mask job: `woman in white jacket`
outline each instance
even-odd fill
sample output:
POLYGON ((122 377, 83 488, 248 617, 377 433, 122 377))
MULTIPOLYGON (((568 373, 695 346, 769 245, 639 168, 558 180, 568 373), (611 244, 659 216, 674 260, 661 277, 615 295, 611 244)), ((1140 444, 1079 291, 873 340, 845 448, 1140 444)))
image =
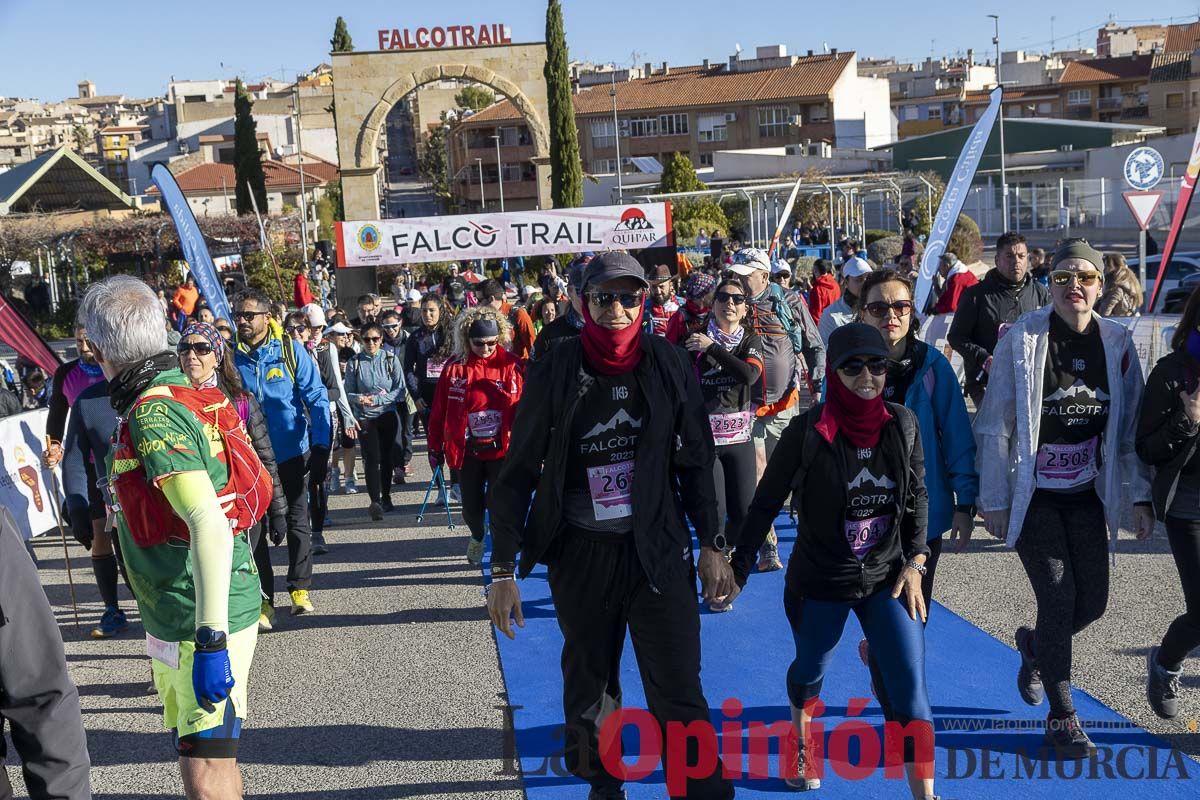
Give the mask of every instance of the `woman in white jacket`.
POLYGON ((1129 329, 1092 312, 1104 282, 1102 255, 1082 239, 1065 241, 1053 256, 1050 285, 1052 305, 1023 315, 1002 337, 995 350, 988 388, 975 422, 980 478, 979 504, 987 531, 1017 550, 1037 600, 1036 628, 1018 627, 1015 640, 1022 659, 1017 684, 1024 702, 1038 706, 1047 693, 1050 707, 1045 736, 1061 758, 1086 758, 1096 750, 1075 715, 1070 689, 1072 637, 1104 614, 1108 598, 1110 549, 1115 543, 1123 505, 1123 483, 1128 483, 1127 498, 1134 502, 1135 530, 1144 539, 1153 531, 1148 470, 1135 454, 1135 432, 1144 379, 1129 329))

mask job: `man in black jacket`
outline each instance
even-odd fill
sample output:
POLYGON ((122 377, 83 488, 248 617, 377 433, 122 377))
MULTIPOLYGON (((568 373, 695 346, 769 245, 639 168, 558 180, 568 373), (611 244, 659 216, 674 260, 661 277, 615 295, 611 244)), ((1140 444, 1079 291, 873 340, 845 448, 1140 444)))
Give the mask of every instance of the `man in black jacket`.
MULTIPOLYGON (((30 799, 61 798, 65 800, 86 800, 92 797, 89 780, 90 761, 83 727, 78 692, 69 675, 59 631, 36 570, 18 534, 16 524, 7 509, 0 509, 0 728, 7 721, 11 738, 19 758, 30 799)), ((0 798, 13 797, 6 771, 0 767, 0 798)), ((4 736, 0 735, 0 760, 6 753, 4 736)))
POLYGON ((577 337, 583 327, 582 304, 580 290, 586 269, 591 258, 585 255, 574 260, 568 270, 568 285, 567 292, 569 304, 565 314, 561 314, 553 321, 545 325, 536 337, 530 356, 531 361, 544 357, 551 348, 562 340, 577 337))
POLYGON ((980 283, 965 290, 960 299, 948 335, 949 344, 964 359, 966 392, 977 407, 981 404, 991 366, 991 356, 999 339, 1022 314, 1042 307, 1050 301, 1048 290, 1032 278, 1029 270, 1028 249, 1025 236, 1009 231, 998 238, 996 244, 995 269, 988 272, 980 283))
MULTIPOLYGON (((580 337, 564 340, 531 368, 517 413, 503 470, 491 491, 489 506, 494 546, 489 611, 495 626, 512 639, 510 615, 523 627, 515 560, 520 551, 520 577, 527 576, 539 560, 549 565, 548 579, 564 641, 562 657, 568 769, 592 785, 591 800, 625 798, 621 780, 604 769, 597 749, 605 719, 621 704, 618 664, 627 629, 632 634, 650 711, 664 730, 668 722, 708 722, 709 711, 700 682, 700 633, 691 540, 682 512, 691 519, 701 545, 699 570, 706 600, 719 601, 733 591, 732 571, 722 555, 724 536, 716 533, 716 500, 712 469, 716 451, 697 379, 686 352, 640 330, 646 284, 641 265, 626 253, 610 251, 589 263, 582 285, 585 325, 580 337)), ((710 775, 688 781, 687 798, 724 800, 734 793, 717 766, 710 775)), ((696 742, 691 741, 686 763, 696 764, 696 742)))

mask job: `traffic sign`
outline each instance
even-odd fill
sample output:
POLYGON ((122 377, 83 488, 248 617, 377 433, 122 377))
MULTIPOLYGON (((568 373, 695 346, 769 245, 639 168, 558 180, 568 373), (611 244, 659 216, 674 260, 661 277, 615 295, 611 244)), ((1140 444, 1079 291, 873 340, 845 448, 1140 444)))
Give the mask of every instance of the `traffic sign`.
POLYGON ((1126 182, 1133 189, 1139 191, 1150 191, 1162 179, 1165 168, 1163 157, 1156 149, 1148 146, 1140 146, 1131 151, 1125 162, 1123 171, 1126 182))
POLYGON ((1147 230, 1163 196, 1165 192, 1157 191, 1124 191, 1122 195, 1132 215, 1138 224, 1139 228, 1143 231, 1147 230))

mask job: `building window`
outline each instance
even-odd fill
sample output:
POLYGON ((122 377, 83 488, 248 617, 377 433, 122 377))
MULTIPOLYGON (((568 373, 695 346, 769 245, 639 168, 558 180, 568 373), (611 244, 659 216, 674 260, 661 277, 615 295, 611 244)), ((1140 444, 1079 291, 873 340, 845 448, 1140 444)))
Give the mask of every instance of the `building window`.
POLYGON ((787 135, 789 124, 787 106, 772 106, 757 109, 759 137, 763 138, 780 137, 787 135))
POLYGON ((591 127, 592 144, 593 148, 610 148, 615 146, 616 136, 613 120, 607 119, 594 120, 590 123, 591 127))
POLYGON ((504 147, 516 146, 520 144, 519 129, 516 127, 501 127, 496 130, 500 138, 500 145, 504 147))
POLYGON ((1167 93, 1165 96, 1165 104, 1167 108, 1172 109, 1184 108, 1184 94, 1180 92, 1181 93, 1167 93))
POLYGON ((701 167, 709 167, 713 166, 713 161, 714 157, 712 152, 707 153, 699 153, 699 162, 701 167))
POLYGON ((616 158, 605 158, 603 159, 594 159, 592 162, 592 174, 612 174, 616 172, 616 158))
POLYGON ((628 121, 630 136, 636 138, 657 136, 659 133, 659 119, 656 117, 645 117, 643 118, 630 118, 628 121))
POLYGON ((810 122, 823 122, 828 121, 829 117, 828 112, 828 106, 824 104, 811 105, 808 109, 808 118, 810 122))
POLYGON ((186 95, 182 98, 184 103, 190 103, 205 102, 207 99, 205 95, 201 94, 202 95, 186 95))
POLYGON ((502 180, 506 182, 519 182, 523 180, 522 173, 522 165, 518 163, 516 164, 503 164, 501 170, 502 180))
POLYGON ((714 114, 712 115, 702 115, 698 117, 698 142, 720 142, 727 141, 727 114, 714 114))
POLYGON ((942 108, 939 106, 932 106, 927 109, 927 118, 931 120, 940 120, 942 117, 942 108))
POLYGON ((908 81, 898 81, 898 93, 902 96, 908 96, 908 81))
POLYGON ((667 114, 659 116, 659 129, 662 135, 685 135, 689 133, 688 116, 686 113, 676 113, 674 114, 667 114))
POLYGON ((1077 89, 1068 91, 1067 104, 1075 106, 1082 105, 1090 105, 1091 101, 1091 93, 1090 89, 1077 89))
POLYGON ((1042 114, 1048 115, 1052 113, 1052 103, 1048 102, 1039 102, 1037 105, 1037 113, 1042 114))

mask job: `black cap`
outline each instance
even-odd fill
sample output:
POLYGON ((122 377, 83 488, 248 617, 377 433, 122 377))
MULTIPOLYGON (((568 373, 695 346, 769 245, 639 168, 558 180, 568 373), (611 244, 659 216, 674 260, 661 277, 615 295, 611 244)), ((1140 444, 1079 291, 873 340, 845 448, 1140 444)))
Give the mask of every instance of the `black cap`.
POLYGON ((588 263, 584 276, 583 285, 580 291, 585 291, 593 285, 624 277, 634 278, 644 288, 648 288, 649 284, 646 279, 644 269, 636 259, 624 251, 610 251, 601 254, 588 263))
POLYGON ((827 356, 830 369, 835 370, 851 359, 857 357, 878 357, 887 358, 890 352, 879 330, 864 323, 850 323, 837 328, 830 336, 827 349, 827 356))

